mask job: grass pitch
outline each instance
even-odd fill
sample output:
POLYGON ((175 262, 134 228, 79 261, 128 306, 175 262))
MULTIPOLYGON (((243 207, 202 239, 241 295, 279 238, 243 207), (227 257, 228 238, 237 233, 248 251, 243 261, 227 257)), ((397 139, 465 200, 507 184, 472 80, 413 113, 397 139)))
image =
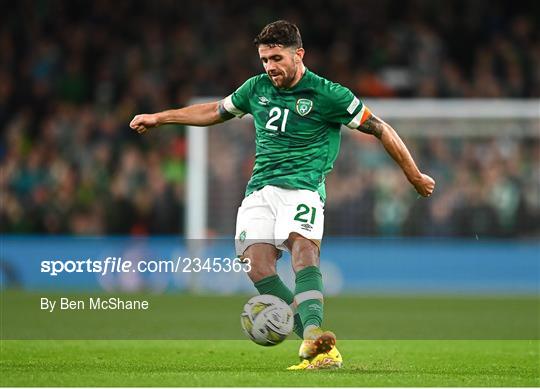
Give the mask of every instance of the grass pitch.
POLYGON ((345 340, 338 344, 344 358, 345 368, 335 371, 312 371, 290 372, 284 368, 296 361, 297 341, 288 341, 275 347, 264 348, 247 341, 229 340, 206 341, 196 340, 172 341, 12 341, 1 341, 0 381, 2 386, 540 386, 539 341, 435 341, 363 341, 345 340))
MULTIPOLYGON (((123 296, 127 298, 148 298, 152 308, 145 312, 71 311, 50 313, 40 310, 40 297, 56 298, 67 295, 42 292, 0 291, 0 386, 11 386, 324 386, 540 386, 539 296, 385 296, 341 296, 325 299, 325 326, 338 334, 338 346, 344 358, 344 368, 336 371, 309 371, 291 372, 284 369, 297 362, 298 341, 289 340, 278 346, 265 348, 246 340, 240 329, 239 314, 248 296, 194 296, 186 294, 123 296)), ((73 298, 85 299, 89 295, 77 294, 73 298)))
MULTIPOLYGON (((12 290, 0 292, 0 311, 1 315, 0 338, 6 340, 53 340, 57 339, 72 340, 131 340, 135 339, 154 340, 241 340, 246 339, 241 329, 239 315, 249 296, 206 296, 183 294, 154 295, 150 293, 133 295, 113 294, 128 299, 147 299, 151 307, 144 311, 99 311, 87 309, 49 312, 40 309, 40 298, 45 297, 57 300, 61 297, 84 300, 104 294, 78 294, 43 292, 28 292, 12 290)), ((346 295, 325 298, 324 326, 337 334, 339 340, 436 340, 440 339, 457 340, 517 340, 540 339, 540 297, 536 296, 370 296, 346 295)))

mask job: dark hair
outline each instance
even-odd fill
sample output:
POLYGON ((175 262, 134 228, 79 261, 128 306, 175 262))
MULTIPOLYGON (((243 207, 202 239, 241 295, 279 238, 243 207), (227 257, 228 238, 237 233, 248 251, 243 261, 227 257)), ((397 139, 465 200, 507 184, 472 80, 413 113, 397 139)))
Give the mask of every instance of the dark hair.
POLYGON ((254 40, 254 43, 256 47, 262 44, 272 46, 280 45, 284 47, 302 48, 302 41, 299 29, 296 25, 285 20, 278 20, 265 26, 259 34, 254 40))

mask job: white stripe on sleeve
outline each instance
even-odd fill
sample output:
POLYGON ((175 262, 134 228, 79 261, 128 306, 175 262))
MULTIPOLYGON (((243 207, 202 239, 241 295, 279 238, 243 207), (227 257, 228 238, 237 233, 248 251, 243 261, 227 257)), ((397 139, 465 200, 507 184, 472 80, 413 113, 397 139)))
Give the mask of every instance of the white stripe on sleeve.
POLYGON ((238 117, 241 117, 245 115, 245 113, 239 109, 233 104, 232 99, 232 95, 228 95, 223 101, 223 106, 225 110, 234 115, 238 117))
POLYGON ((352 129, 357 129, 360 124, 361 119, 365 111, 365 106, 362 107, 362 108, 346 126, 352 129))

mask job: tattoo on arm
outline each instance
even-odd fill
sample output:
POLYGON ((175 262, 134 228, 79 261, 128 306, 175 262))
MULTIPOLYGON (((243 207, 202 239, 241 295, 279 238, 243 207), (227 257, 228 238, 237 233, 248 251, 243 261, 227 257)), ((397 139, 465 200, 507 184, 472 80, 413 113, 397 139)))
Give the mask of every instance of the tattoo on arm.
POLYGON ((234 117, 234 115, 230 113, 225 109, 223 100, 218 103, 218 113, 221 119, 225 121, 230 119, 234 117))
POLYGON ((379 139, 381 139, 382 134, 386 125, 383 121, 376 116, 372 115, 362 123, 358 128, 358 130, 364 133, 373 135, 379 139))

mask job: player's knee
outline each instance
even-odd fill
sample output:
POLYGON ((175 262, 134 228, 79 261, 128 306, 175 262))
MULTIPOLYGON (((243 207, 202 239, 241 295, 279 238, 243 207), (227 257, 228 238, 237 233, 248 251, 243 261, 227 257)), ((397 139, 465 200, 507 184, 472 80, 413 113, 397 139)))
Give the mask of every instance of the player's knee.
POLYGON ((251 270, 247 273, 252 282, 257 282, 265 278, 276 274, 276 269, 275 265, 268 263, 268 261, 262 261, 256 259, 251 261, 251 270))
POLYGON ((244 257, 250 259, 251 270, 247 273, 252 282, 256 282, 273 275, 276 274, 276 270, 277 250, 273 247, 264 247, 265 245, 253 245, 244 253, 244 257))
POLYGON ((314 266, 319 266, 320 263, 318 255, 304 255, 293 259, 292 263, 293 269, 295 273, 307 267, 314 266))
POLYGON ((251 270, 247 273, 249 277, 253 283, 263 280, 263 279, 273 275, 276 274, 276 271, 265 267, 266 268, 257 268, 252 266, 251 270))
POLYGON ((299 235, 295 236, 290 236, 293 238, 289 240, 289 247, 291 252, 293 269, 296 272, 310 266, 319 266, 320 261, 319 258, 319 249, 317 245, 312 241, 299 235))

